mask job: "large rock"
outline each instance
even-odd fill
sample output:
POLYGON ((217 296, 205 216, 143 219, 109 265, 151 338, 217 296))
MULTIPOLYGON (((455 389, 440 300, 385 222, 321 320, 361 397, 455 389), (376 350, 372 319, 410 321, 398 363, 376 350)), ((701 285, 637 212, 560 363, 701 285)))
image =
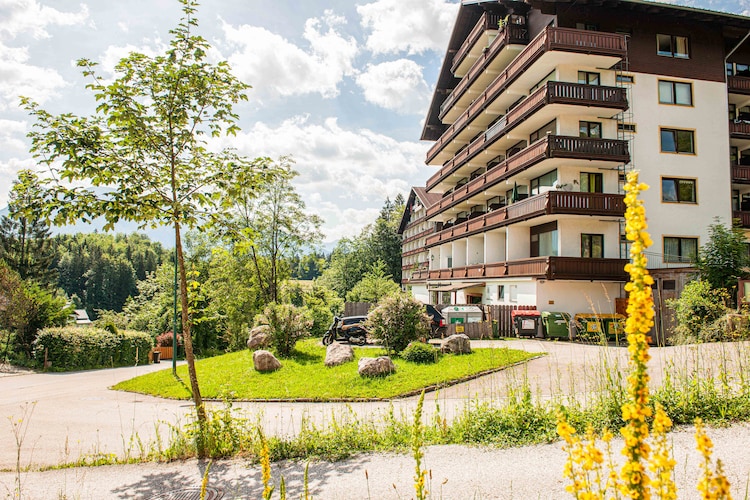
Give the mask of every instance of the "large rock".
POLYGON ((260 372, 270 372, 281 368, 281 364, 277 358, 270 352, 266 350, 257 350, 253 352, 254 369, 260 372))
POLYGON ((470 338, 465 334, 455 334, 448 337, 441 342, 441 352, 445 353, 460 354, 467 354, 471 353, 470 338))
POLYGON ((252 350, 267 347, 271 344, 271 338, 272 338, 270 325, 259 325, 250 330, 247 342, 247 347, 252 350))
POLYGON ((384 376, 389 374, 395 372, 396 368, 389 356, 381 356, 377 358, 360 358, 358 365, 358 372, 360 376, 369 377, 373 377, 384 376))
POLYGON ((354 360, 354 352, 351 345, 334 342, 328 346, 326 351, 325 366, 330 367, 339 365, 354 360))

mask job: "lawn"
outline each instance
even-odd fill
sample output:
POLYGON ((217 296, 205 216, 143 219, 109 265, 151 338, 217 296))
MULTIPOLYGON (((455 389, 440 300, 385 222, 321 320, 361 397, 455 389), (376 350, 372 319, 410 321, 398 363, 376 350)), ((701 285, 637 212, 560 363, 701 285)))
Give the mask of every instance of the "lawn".
MULTIPOLYGON (((282 369, 271 373, 259 373, 254 370, 251 352, 247 350, 196 361, 196 367, 203 397, 217 399, 227 396, 240 400, 346 400, 391 398, 415 392, 427 387, 449 385, 484 372, 494 371, 539 355, 506 348, 491 348, 475 349, 468 355, 445 355, 435 364, 416 364, 395 358, 396 372, 386 377, 373 379, 360 377, 357 372, 357 360, 361 357, 373 357, 384 354, 380 348, 355 348, 355 361, 331 368, 324 367, 325 347, 321 346, 318 339, 309 339, 298 343, 293 359, 281 359, 282 369)), ((148 374, 117 384, 114 389, 179 399, 189 399, 187 367, 181 365, 177 370, 180 380, 175 379, 169 369, 148 374)))

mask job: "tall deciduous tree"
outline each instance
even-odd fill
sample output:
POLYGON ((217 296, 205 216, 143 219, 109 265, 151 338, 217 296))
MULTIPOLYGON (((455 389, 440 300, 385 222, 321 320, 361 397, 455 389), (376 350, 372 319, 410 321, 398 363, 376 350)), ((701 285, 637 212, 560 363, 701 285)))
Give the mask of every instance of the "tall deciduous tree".
POLYGON ((206 422, 206 416, 195 370, 182 239, 183 230, 206 224, 229 208, 229 201, 239 188, 247 189, 260 183, 259 175, 268 159, 249 160, 228 149, 216 152, 207 149, 206 139, 238 131, 233 105, 245 99, 247 86, 232 75, 226 61, 213 64, 206 60, 209 43, 192 32, 197 26, 195 0, 181 0, 183 16, 177 27, 170 31, 172 36, 165 54, 153 57, 133 52, 115 66, 115 79, 104 81, 96 74, 96 63, 86 59, 77 61, 84 76, 93 79, 87 87, 93 94, 98 105, 94 116, 80 117, 69 113, 53 116, 26 97, 21 103, 37 122, 30 136, 35 157, 51 170, 51 178, 72 183, 55 182, 45 191, 40 208, 57 222, 62 223, 103 217, 109 230, 120 220, 135 221, 144 226, 170 225, 174 231, 179 274, 182 326, 191 387, 199 422, 206 422))
POLYGON ((231 238, 235 248, 241 253, 246 252, 251 256, 257 281, 264 303, 279 302, 280 283, 291 276, 291 268, 289 262, 302 248, 312 246, 321 240, 320 227, 323 221, 319 216, 305 212, 304 202, 296 191, 291 181, 299 174, 292 167, 292 160, 284 156, 275 164, 273 182, 267 184, 265 189, 249 192, 244 196, 237 198, 234 216, 229 224, 231 238))
POLYGON ((706 244, 700 248, 696 261, 696 266, 700 272, 701 279, 706 281, 715 289, 726 289, 732 298, 736 298, 736 291, 738 283, 738 279, 748 274, 748 266, 750 266, 750 259, 744 233, 741 227, 735 225, 731 228, 723 225, 717 217, 714 222, 709 228, 709 238, 706 244))

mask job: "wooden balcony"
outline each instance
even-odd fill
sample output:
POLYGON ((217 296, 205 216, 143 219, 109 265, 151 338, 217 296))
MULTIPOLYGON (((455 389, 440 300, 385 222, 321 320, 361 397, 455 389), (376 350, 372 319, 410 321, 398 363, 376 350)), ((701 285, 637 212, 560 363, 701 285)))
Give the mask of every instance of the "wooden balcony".
POLYGON ((750 139, 750 122, 734 120, 729 120, 729 127, 730 137, 736 139, 750 139))
POLYGON ((750 95, 750 77, 742 76, 729 76, 727 80, 728 90, 731 93, 747 95, 750 95))
POLYGON ((480 217, 450 227, 427 237, 425 241, 425 246, 430 247, 448 242, 460 238, 502 227, 525 220, 546 215, 565 214, 607 217, 623 217, 625 212, 624 195, 611 193, 593 193, 581 192, 549 191, 493 211, 480 217))
POLYGON ((732 178, 732 182, 740 184, 750 184, 750 166, 740 165, 731 165, 732 178))
POLYGON ((486 11, 481 17, 464 42, 454 56, 452 61, 451 72, 454 73, 459 66, 469 54, 474 46, 486 32, 492 30, 497 31, 500 26, 500 16, 486 11))
MULTIPOLYGON (((548 158, 561 158, 598 160, 627 163, 630 159, 626 140, 587 138, 548 135, 529 146, 443 198, 427 209, 426 217, 430 218, 450 207, 467 200, 479 193, 548 158)), ((427 190, 432 189, 440 182, 450 175, 453 171, 480 151, 480 145, 472 145, 450 162, 427 182, 427 190)))
MULTIPOLYGON (((626 89, 622 88, 553 81, 539 88, 500 120, 487 130, 485 135, 492 138, 509 132, 539 109, 548 104, 561 104, 624 110, 628 108, 626 89)), ((469 107, 441 136, 428 151, 425 162, 428 164, 449 144, 475 119, 483 113, 487 107, 495 98, 499 92, 494 91, 488 96, 486 91, 476 100, 469 107)))
POLYGON ((512 43, 528 44, 510 64, 495 79, 488 87, 488 91, 498 92, 513 81, 542 55, 551 50, 610 56, 624 58, 627 53, 626 35, 555 27, 548 27, 529 43, 517 37, 523 33, 519 32, 514 33, 514 29, 523 28, 525 33, 525 26, 508 25, 500 32, 487 51, 488 57, 479 58, 441 105, 439 117, 442 120, 450 108, 459 100, 475 81, 479 74, 485 71, 491 61, 503 46, 512 43))
POLYGON ((733 211, 732 215, 733 219, 737 219, 739 222, 741 228, 750 229, 750 211, 733 211))
MULTIPOLYGON (((428 279, 455 279, 505 277, 532 277, 550 279, 591 280, 614 281, 627 281, 628 277, 623 267, 630 261, 626 259, 599 259, 587 258, 546 256, 505 262, 440 269, 428 270, 428 279)), ((425 272, 419 274, 422 280, 425 272)))

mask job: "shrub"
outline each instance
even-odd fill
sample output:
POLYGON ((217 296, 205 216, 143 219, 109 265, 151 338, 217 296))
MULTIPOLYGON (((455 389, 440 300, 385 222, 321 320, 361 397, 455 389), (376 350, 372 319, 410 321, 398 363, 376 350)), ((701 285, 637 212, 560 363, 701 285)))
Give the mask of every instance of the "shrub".
MULTIPOLYGON (((158 347, 173 347, 173 340, 174 336, 172 331, 168 331, 157 336, 155 340, 155 345, 158 347)), ((177 341, 180 346, 183 344, 183 338, 181 334, 177 334, 177 341)))
POLYGON ((396 353, 405 349, 409 342, 428 337, 430 330, 430 318, 425 312, 424 304, 404 293, 384 298, 369 314, 365 325, 371 337, 382 341, 388 353, 396 353))
POLYGON ((137 363, 146 364, 148 357, 148 353, 154 344, 149 333, 124 330, 114 333, 98 328, 61 327, 63 328, 50 328, 40 331, 34 344, 34 358, 37 365, 43 366, 46 351, 48 360, 52 363, 53 370, 72 370, 133 365, 137 363))
POLYGON ((400 354, 404 360, 414 363, 433 363, 437 362, 440 353, 435 347, 423 342, 411 342, 400 354))
POLYGON ((729 312, 727 305, 730 300, 729 295, 726 290, 712 288, 708 281, 701 280, 695 280, 686 284, 679 298, 667 302, 668 306, 674 310, 677 322, 673 342, 681 343, 704 342, 722 340, 726 330, 718 320, 729 312))
POLYGON ((263 312, 256 317, 255 322, 256 326, 266 324, 271 328, 272 342, 274 349, 279 356, 284 357, 289 357, 298 339, 309 336, 309 332, 313 322, 309 317, 309 312, 303 308, 300 308, 290 304, 282 304, 272 303, 265 307, 263 312))

